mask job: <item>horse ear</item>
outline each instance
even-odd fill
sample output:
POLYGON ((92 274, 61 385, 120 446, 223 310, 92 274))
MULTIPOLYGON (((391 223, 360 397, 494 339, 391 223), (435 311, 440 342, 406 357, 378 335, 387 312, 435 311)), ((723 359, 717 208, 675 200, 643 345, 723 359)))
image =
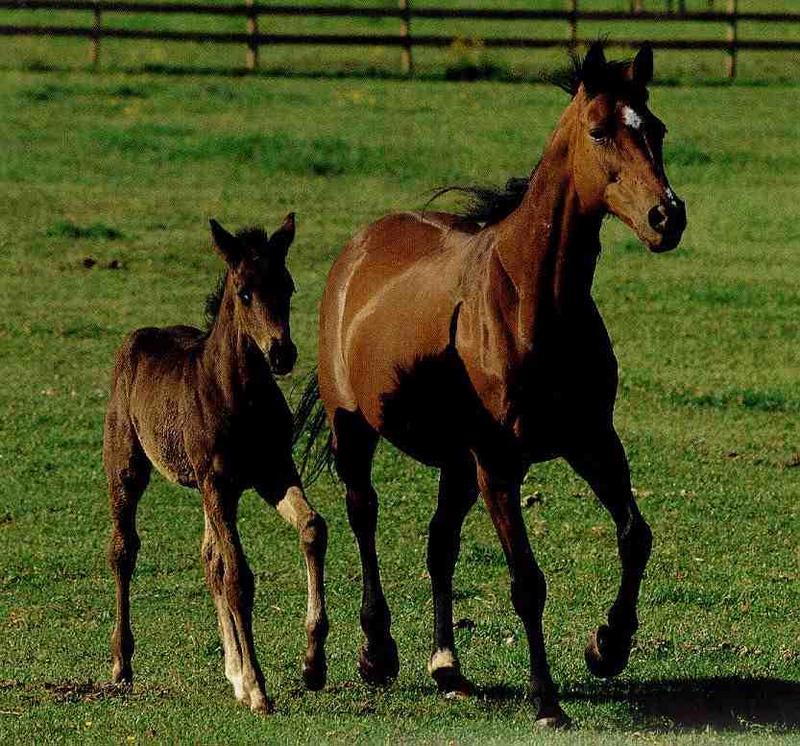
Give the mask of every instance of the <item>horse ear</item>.
POLYGON ((633 81, 640 86, 645 87, 650 83, 653 77, 654 64, 652 47, 648 43, 644 43, 636 55, 631 66, 631 76, 633 81))
POLYGON ((580 77, 586 91, 590 97, 598 93, 603 79, 607 63, 601 41, 594 41, 589 48, 581 66, 581 73, 580 77))
POLYGON ((295 236, 295 213, 291 212, 286 217, 282 225, 271 236, 269 242, 270 249, 279 253, 285 258, 289 248, 293 241, 295 236))
POLYGON ((222 257, 230 266, 234 266, 240 262, 242 257, 241 252, 241 248, 238 239, 223 228, 215 219, 210 219, 210 227, 215 248, 222 257))

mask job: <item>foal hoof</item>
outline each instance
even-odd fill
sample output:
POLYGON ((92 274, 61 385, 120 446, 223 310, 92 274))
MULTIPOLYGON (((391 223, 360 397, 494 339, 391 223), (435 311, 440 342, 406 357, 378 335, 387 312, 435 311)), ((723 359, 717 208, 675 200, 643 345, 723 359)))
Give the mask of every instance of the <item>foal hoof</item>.
POLYGON ((358 664, 361 677, 368 684, 374 686, 387 686, 397 677, 399 670, 399 659, 396 644, 390 636, 385 642, 377 645, 365 642, 360 649, 358 664))
POLYGON ((305 685, 308 690, 315 691, 321 690, 325 686, 327 675, 327 665, 324 655, 319 659, 305 660, 303 664, 302 674, 305 685))
POLYGON ((608 678, 616 676, 623 671, 627 664, 629 659, 631 644, 630 638, 616 635, 608 625, 601 625, 596 631, 590 634, 585 653, 585 658, 588 669, 595 676, 601 678, 608 678))
POLYGON ((115 664, 112 670, 111 683, 117 686, 131 688, 133 683, 133 673, 130 665, 123 665, 115 664))
POLYGON ((273 700, 265 695, 254 696, 250 695, 250 709, 254 714, 261 715, 268 715, 273 713, 275 708, 273 700))

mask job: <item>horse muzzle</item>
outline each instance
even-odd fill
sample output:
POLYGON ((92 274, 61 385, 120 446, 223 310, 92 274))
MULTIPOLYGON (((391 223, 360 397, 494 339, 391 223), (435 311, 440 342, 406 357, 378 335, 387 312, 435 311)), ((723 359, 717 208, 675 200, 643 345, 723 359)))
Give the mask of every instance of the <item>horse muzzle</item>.
POLYGON ((270 346, 267 357, 270 367, 275 375, 284 375, 289 373, 293 368, 297 359, 297 350, 294 344, 290 341, 286 342, 273 342, 270 346))
POLYGON ((648 211, 648 224, 656 236, 655 240, 648 241, 648 245, 651 251, 658 253, 665 252, 677 248, 687 224, 685 203, 674 196, 670 201, 656 205, 648 211))

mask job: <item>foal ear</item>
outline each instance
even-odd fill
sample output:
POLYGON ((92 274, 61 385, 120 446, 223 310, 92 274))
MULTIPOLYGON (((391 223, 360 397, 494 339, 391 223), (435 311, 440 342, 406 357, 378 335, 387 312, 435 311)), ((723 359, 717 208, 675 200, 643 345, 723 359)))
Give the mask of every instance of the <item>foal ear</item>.
POLYGON ((644 43, 636 55, 631 65, 631 77, 633 82, 645 88, 652 81, 654 68, 653 53, 652 47, 648 43, 644 43))
POLYGON ((286 217, 283 223, 272 235, 269 240, 269 244, 271 251, 275 251, 285 258, 289 248, 295 237, 295 213, 291 212, 286 217))
POLYGON ((240 262, 242 257, 241 248, 238 239, 223 228, 215 219, 210 219, 210 227, 215 248, 222 257, 230 266, 234 266, 240 262))
POLYGON ((596 41, 591 44, 583 61, 581 67, 580 78, 589 97, 593 96, 600 92, 601 85, 605 75, 605 71, 607 64, 604 51, 603 46, 601 41, 596 41))

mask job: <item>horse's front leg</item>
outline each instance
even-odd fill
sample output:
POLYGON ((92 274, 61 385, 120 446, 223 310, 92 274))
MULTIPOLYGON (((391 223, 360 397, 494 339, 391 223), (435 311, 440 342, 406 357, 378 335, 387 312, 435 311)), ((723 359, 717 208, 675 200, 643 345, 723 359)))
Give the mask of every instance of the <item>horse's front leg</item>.
POLYGON ((229 488, 213 476, 203 481, 201 488, 206 520, 206 530, 203 549, 207 580, 212 591, 217 608, 226 656, 226 672, 232 680, 238 699, 249 705, 253 712, 269 712, 273 707, 265 692, 264 678, 257 660, 252 631, 252 611, 254 599, 254 576, 247 563, 236 526, 237 511, 240 492, 229 488), (240 657, 231 658, 238 652, 240 657))
POLYGON ((324 567, 327 544, 327 527, 323 518, 311 507, 306 498, 296 471, 292 465, 286 468, 282 476, 257 485, 257 490, 264 499, 275 507, 280 515, 297 530, 300 540, 300 546, 304 555, 307 573, 307 611, 305 625, 307 636, 307 647, 303 664, 303 678, 308 689, 319 690, 326 684, 327 666, 324 647, 329 627, 325 604, 324 577, 324 567))
POLYGON ((517 476, 511 477, 488 470, 479 464, 478 479, 480 489, 501 543, 507 562, 510 574, 512 603, 525 628, 528 641, 531 671, 531 694, 538 703, 537 724, 544 727, 562 727, 569 724, 569 720, 559 705, 556 689, 547 663, 542 623, 546 594, 546 584, 544 576, 537 564, 531 549, 520 506, 520 487, 521 479, 517 476))
POLYGON ((642 577, 651 551, 652 535, 649 527, 642 516, 632 494, 628 465, 623 446, 612 428, 591 438, 585 438, 567 454, 567 460, 577 473, 587 481, 615 522, 621 566, 621 580, 617 596, 608 614, 608 624, 600 626, 590 637, 586 650, 586 665, 595 676, 611 677, 621 672, 627 664, 634 634, 638 627, 637 604, 642 577))
POLYGON ((429 672, 436 682, 440 691, 451 696, 464 696, 472 694, 473 688, 469 681, 462 675, 455 647, 452 607, 453 577, 460 546, 461 529, 467 514, 477 499, 477 488, 474 459, 468 453, 465 458, 459 458, 446 464, 441 470, 437 508, 429 527, 427 565, 431 581, 434 611, 434 650, 428 665, 429 672))

